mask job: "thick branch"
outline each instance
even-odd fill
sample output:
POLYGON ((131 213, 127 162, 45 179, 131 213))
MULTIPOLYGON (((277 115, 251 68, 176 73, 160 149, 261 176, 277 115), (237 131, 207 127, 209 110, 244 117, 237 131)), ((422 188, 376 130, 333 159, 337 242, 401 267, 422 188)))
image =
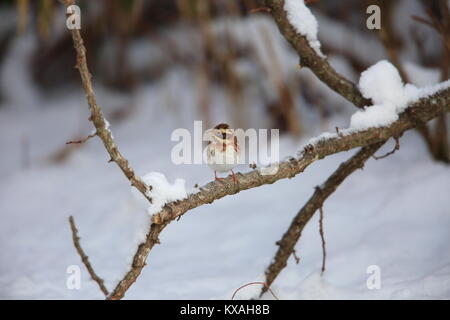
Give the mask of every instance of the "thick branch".
POLYGON ((370 100, 363 97, 361 93, 355 84, 338 73, 328 62, 328 61, 319 56, 311 47, 307 39, 303 36, 297 33, 288 21, 286 12, 284 9, 284 0, 266 0, 266 7, 270 8, 271 13, 278 26, 281 33, 297 52, 300 58, 300 64, 311 69, 311 70, 320 80, 326 84, 333 90, 351 102, 356 106, 360 108, 372 104, 370 100))
MULTIPOLYGON (((146 184, 136 175, 134 171, 129 165, 128 161, 121 154, 116 144, 108 127, 108 123, 105 119, 100 108, 97 104, 92 86, 91 75, 88 68, 86 54, 86 50, 79 30, 73 28, 71 32, 74 45, 77 55, 77 60, 76 67, 79 71, 91 114, 89 119, 94 125, 96 129, 96 134, 101 140, 103 144, 110 156, 112 161, 116 163, 131 183, 131 185, 135 187, 151 202, 151 198, 147 194, 148 188, 146 184)), ((74 4, 75 0, 65 0, 66 7, 74 4)))
POLYGON ((381 142, 393 137, 399 137, 405 131, 415 127, 421 123, 427 122, 442 113, 450 111, 450 89, 445 89, 428 98, 423 98, 409 107, 406 111, 399 115, 399 119, 387 127, 370 128, 352 133, 346 133, 342 131, 330 138, 320 140, 316 143, 307 145, 297 158, 293 158, 279 163, 277 172, 271 175, 262 175, 258 169, 245 174, 239 174, 239 191, 231 177, 219 182, 214 181, 207 184, 197 193, 189 195, 187 199, 166 205, 161 212, 153 216, 153 222, 160 224, 177 218, 184 213, 203 204, 210 203, 225 196, 237 193, 244 190, 267 184, 271 184, 281 179, 293 177, 304 170, 312 163, 317 160, 336 153, 381 142))
MULTIPOLYGON (((293 219, 288 229, 281 240, 276 243, 279 247, 273 261, 266 270, 266 282, 269 288, 273 282, 282 270, 286 267, 288 259, 294 251, 295 246, 298 241, 305 226, 317 210, 321 210, 324 202, 348 176, 358 169, 363 167, 364 163, 385 143, 383 141, 363 148, 355 155, 345 162, 341 164, 337 170, 330 176, 322 186, 316 188, 315 192, 293 219)), ((263 287, 260 296, 267 291, 266 287, 263 287)), ((322 265, 322 273, 324 269, 324 265, 322 265)))
POLYGON ((313 162, 329 155, 359 147, 363 147, 383 142, 392 137, 399 137, 405 131, 415 127, 419 124, 431 120, 443 112, 450 112, 450 88, 441 91, 430 97, 422 99, 412 105, 403 113, 399 115, 399 119, 388 127, 373 128, 349 134, 339 133, 335 137, 319 141, 304 148, 298 157, 280 163, 277 172, 271 175, 261 175, 260 171, 256 170, 243 174, 238 174, 239 184, 238 190, 231 176, 219 182, 215 181, 208 183, 196 193, 183 200, 169 203, 160 212, 152 217, 152 223, 145 242, 139 245, 130 270, 108 298, 113 299, 121 299, 130 286, 134 283, 145 265, 146 258, 154 245, 159 243, 159 233, 172 221, 179 218, 188 211, 205 204, 209 204, 228 195, 235 194, 243 190, 254 188, 267 184, 271 184, 281 179, 292 178, 303 171, 313 162))
POLYGON ((96 274, 91 265, 79 242, 80 238, 78 236, 78 231, 75 224, 74 218, 71 215, 69 218, 70 227, 71 227, 73 243, 83 263, 86 267, 89 274, 94 281, 99 285, 100 289, 104 294, 106 297, 109 293, 106 287, 105 287, 103 279, 102 279, 96 274))

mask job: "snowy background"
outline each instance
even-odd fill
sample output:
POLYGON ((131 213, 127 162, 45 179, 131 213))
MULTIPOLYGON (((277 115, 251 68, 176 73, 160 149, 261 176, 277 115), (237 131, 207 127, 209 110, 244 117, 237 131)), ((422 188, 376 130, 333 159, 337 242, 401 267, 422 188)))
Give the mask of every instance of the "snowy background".
MULTIPOLYGON (((103 278, 108 289, 112 289, 126 271, 138 244, 148 227, 150 217, 118 168, 107 162, 109 158, 99 139, 95 138, 80 146, 65 146, 66 141, 91 133, 86 102, 81 88, 73 84, 54 90, 43 90, 31 76, 30 58, 39 43, 31 30, 14 37, 5 48, 0 71, 1 94, 0 109, 0 299, 104 299, 96 283, 90 279, 73 246, 68 220, 72 214, 76 220, 82 245, 98 275, 103 278), (72 265, 80 266, 82 273, 81 290, 67 289, 67 268, 72 265)), ((327 246, 327 271, 320 276, 322 254, 317 215, 307 225, 296 248, 301 261, 298 265, 293 258, 271 287, 280 299, 450 299, 450 166, 432 160, 417 131, 410 131, 401 138, 401 150, 383 160, 370 159, 364 168, 352 174, 324 204, 324 227, 327 246), (366 283, 368 278, 367 267, 378 265, 381 271, 381 290, 368 290, 366 283)), ((190 211, 177 222, 172 222, 160 236, 161 244, 152 249, 142 274, 125 295, 130 299, 230 299, 234 291, 245 283, 264 280, 263 275, 277 248, 274 243, 279 240, 294 216, 314 191, 339 165, 353 154, 355 150, 335 155, 314 163, 303 173, 292 179, 242 192, 190 211)), ((169 154, 175 143, 170 140, 171 133, 178 128, 192 129, 195 120, 205 120, 203 111, 199 106, 199 84, 195 68, 175 64, 168 67, 153 80, 140 82, 129 91, 118 91, 93 78, 98 102, 111 124, 110 128, 122 153, 141 176, 151 171, 163 172, 171 183, 178 178, 185 179, 188 191, 193 192, 195 184, 203 185, 213 179, 213 172, 205 165, 173 165, 169 154), (125 120, 113 117, 124 105, 129 106, 125 120)), ((252 43, 264 66, 266 38, 256 31, 263 27, 279 57, 281 76, 289 83, 308 83, 324 104, 335 110, 324 119, 319 108, 299 94, 294 95, 296 109, 301 116, 302 134, 297 139, 288 133, 281 135, 280 156, 284 157, 295 153, 309 139, 325 131, 349 127, 354 108, 315 79, 308 70, 299 71, 297 56, 283 40, 269 15, 251 15, 229 21, 219 19, 213 23, 213 31, 220 33, 225 27, 242 43, 252 43)), ((270 125, 269 117, 263 112, 264 100, 274 96, 270 81, 264 78, 246 58, 236 61, 237 72, 246 86, 241 98, 246 109, 233 110, 233 101, 224 87, 215 83, 208 85, 210 123, 228 122, 235 126, 266 128, 270 125)), ((342 25, 317 11, 320 41, 335 48, 342 44, 368 51, 362 55, 368 66, 387 57, 376 37, 367 37, 357 32, 351 37, 342 25)), ((138 72, 145 67, 165 63, 164 49, 138 38, 129 45, 130 69, 138 72)), ((439 70, 418 66, 413 51, 404 49, 405 70, 418 87, 439 82, 439 70)), ((173 41, 174 49, 196 51, 187 38, 196 36, 196 32, 174 24, 163 31, 173 41)), ((343 55, 328 54, 326 45, 323 50, 335 68, 356 82, 360 78, 343 55)), ((2 32, 16 26, 16 11, 2 7, 2 32)), ((419 1, 399 1, 399 14, 422 13, 419 1)), ((247 299, 260 292, 259 285, 240 290, 236 298, 247 299)), ((382 154, 394 146, 391 140, 377 153, 382 154)), ((107 62, 110 50, 105 49, 98 54, 107 62)), ((246 172, 249 166, 240 166, 237 171, 246 172)))

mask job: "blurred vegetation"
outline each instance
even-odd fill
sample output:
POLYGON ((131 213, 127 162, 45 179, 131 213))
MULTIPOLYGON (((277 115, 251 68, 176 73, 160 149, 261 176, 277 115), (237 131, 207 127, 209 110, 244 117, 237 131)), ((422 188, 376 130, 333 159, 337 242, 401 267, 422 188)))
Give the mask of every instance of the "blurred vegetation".
MULTIPOLYGON (((107 87, 128 92, 144 81, 155 81, 174 66, 181 66, 194 71, 198 85, 198 103, 203 115, 209 117, 210 92, 212 84, 221 86, 227 91, 234 110, 236 123, 245 126, 239 114, 246 107, 243 98, 251 80, 243 78, 237 70, 245 60, 257 71, 256 82, 268 79, 276 98, 263 92, 264 110, 272 120, 272 126, 297 136, 301 135, 303 127, 300 104, 315 105, 324 123, 330 114, 339 110, 317 85, 294 69, 289 77, 279 72, 283 57, 278 56, 268 30, 263 27, 259 30, 271 59, 272 66, 265 65, 250 44, 242 46, 237 39, 241 35, 217 31, 216 22, 223 18, 235 18, 243 20, 250 17, 270 17, 263 9, 263 0, 98 0, 94 1, 78 0, 82 13, 82 34, 88 49, 88 60, 95 79, 107 87), (144 39, 149 45, 159 48, 164 57, 137 68, 133 66, 132 46, 144 39), (183 50, 167 32, 176 29, 186 30, 187 39, 191 34, 200 37, 201 41, 188 41, 183 50)), ((402 50, 414 50, 417 58, 416 64, 424 67, 442 69, 442 79, 448 79, 449 52, 445 50, 449 37, 449 28, 447 0, 419 0, 425 8, 421 17, 438 23, 441 28, 432 34, 422 32, 430 27, 418 21, 410 31, 407 39, 393 24, 401 13, 394 7, 401 1, 367 0, 321 0, 308 5, 324 17, 343 26, 349 39, 355 34, 377 41, 385 48, 385 58, 391 60, 406 79, 401 55, 402 50), (383 29, 379 32, 365 29, 366 10, 367 6, 376 3, 382 7, 383 29), (405 45, 413 41, 416 47, 410 48, 405 45)), ((55 91, 69 84, 80 86, 77 71, 70 67, 74 64, 74 54, 69 33, 65 32, 64 9, 58 0, 0 0, 0 13, 10 12, 15 18, 15 25, 0 31, 0 63, 13 39, 24 34, 32 34, 38 41, 31 58, 31 73, 36 83, 42 90, 55 91)), ((437 129, 430 130, 423 128, 422 134, 431 152, 438 159, 449 162, 448 141, 441 141, 435 145, 435 136, 448 135, 447 121, 444 115, 437 129)), ((357 75, 369 65, 356 48, 341 49, 322 41, 325 53, 330 56, 337 56, 346 60, 357 75)), ((144 46, 140 50, 151 50, 144 46)))

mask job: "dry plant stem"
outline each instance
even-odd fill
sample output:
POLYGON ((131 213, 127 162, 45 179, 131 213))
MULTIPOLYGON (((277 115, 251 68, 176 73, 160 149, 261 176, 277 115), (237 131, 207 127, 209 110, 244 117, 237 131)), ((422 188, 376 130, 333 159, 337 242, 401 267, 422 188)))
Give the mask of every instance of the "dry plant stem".
POLYGON ((323 222, 323 215, 324 217, 323 210, 323 205, 319 207, 320 214, 319 225, 319 232, 321 237, 322 247, 322 254, 323 252, 322 259, 322 263, 321 274, 323 275, 324 271, 325 273, 326 259, 326 244, 324 235, 323 222))
POLYGON ((78 236, 78 231, 75 224, 74 218, 71 215, 69 218, 70 227, 71 227, 73 243, 83 263, 86 267, 91 278, 99 285, 100 289, 104 294, 106 297, 109 293, 104 284, 104 280, 97 276, 97 275, 93 269, 88 259, 81 246, 79 241, 80 239, 78 236))
MULTIPOLYGON (((91 77, 87 64, 86 50, 79 30, 73 29, 71 32, 73 41, 77 56, 77 60, 76 67, 79 71, 91 114, 89 119, 94 125, 96 129, 96 135, 100 138, 112 161, 116 163, 131 183, 131 185, 135 187, 151 202, 151 198, 147 195, 148 187, 135 173, 133 169, 129 165, 128 161, 123 157, 114 141, 105 119, 100 108, 97 104, 92 86, 91 77)), ((73 0, 65 0, 66 7, 75 3, 73 0)))
POLYGON ((82 139, 78 140, 72 140, 65 143, 67 144, 81 144, 85 142, 91 138, 95 137, 96 135, 96 133, 92 133, 94 134, 89 135, 86 137, 82 139))
MULTIPOLYGON (((358 169, 363 167, 365 162, 386 142, 382 141, 363 148, 355 155, 345 162, 341 164, 337 170, 330 176, 322 186, 316 188, 314 193, 293 219, 289 227, 283 236, 281 240, 277 242, 278 248, 275 257, 273 261, 266 270, 266 279, 265 283, 270 286, 279 274, 285 267, 289 258, 294 251, 295 246, 298 241, 305 226, 317 210, 321 210, 324 202, 348 176, 358 169)), ((260 297, 266 292, 266 287, 263 287, 260 297)), ((324 269, 325 257, 322 266, 322 273, 324 269)))
POLYGON ((235 290, 231 298, 231 300, 234 300, 234 298, 238 291, 248 286, 253 285, 263 285, 263 287, 267 289, 272 295, 276 300, 280 300, 279 299, 274 293, 268 285, 267 287, 267 284, 263 282, 251 282, 244 285, 243 285, 235 290))
POLYGON ((300 58, 300 64, 305 67, 307 67, 323 82, 333 90, 338 93, 358 107, 361 108, 368 105, 372 105, 371 101, 363 97, 361 93, 355 84, 342 76, 332 68, 328 61, 319 56, 310 46, 308 40, 303 36, 298 34, 288 21, 286 12, 284 9, 284 1, 280 0, 265 0, 265 6, 271 9, 271 13, 277 24, 281 33, 297 52, 300 58))

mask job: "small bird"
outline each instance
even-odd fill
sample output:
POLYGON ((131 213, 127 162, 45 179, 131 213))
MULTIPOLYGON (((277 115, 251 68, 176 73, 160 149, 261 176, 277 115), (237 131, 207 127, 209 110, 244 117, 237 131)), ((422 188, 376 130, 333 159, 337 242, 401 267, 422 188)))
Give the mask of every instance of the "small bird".
POLYGON ((233 180, 236 184, 237 180, 233 169, 238 163, 240 150, 237 138, 235 135, 234 130, 230 129, 229 125, 225 123, 220 123, 213 129, 208 143, 207 152, 207 162, 210 168, 214 169, 215 179, 216 180, 221 182, 222 178, 217 177, 217 172, 226 172, 231 171, 233 180))

